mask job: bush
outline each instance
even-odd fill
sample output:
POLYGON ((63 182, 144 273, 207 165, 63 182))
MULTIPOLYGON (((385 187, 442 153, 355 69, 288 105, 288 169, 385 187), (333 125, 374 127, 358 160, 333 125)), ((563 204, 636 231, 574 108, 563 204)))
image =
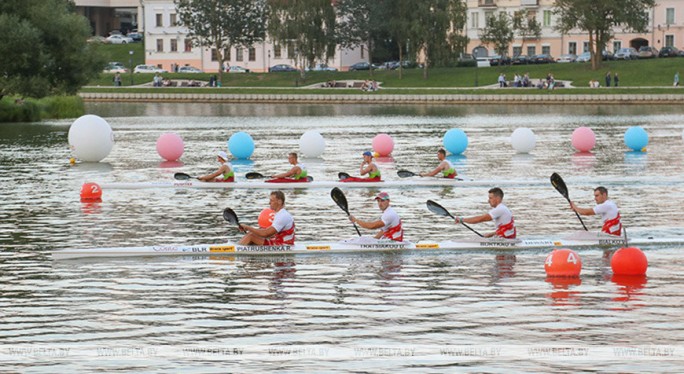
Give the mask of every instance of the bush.
POLYGON ((83 115, 84 111, 84 107, 82 99, 78 96, 54 96, 41 99, 24 99, 16 97, 5 97, 0 100, 0 122, 34 122, 49 118, 74 118, 83 115))

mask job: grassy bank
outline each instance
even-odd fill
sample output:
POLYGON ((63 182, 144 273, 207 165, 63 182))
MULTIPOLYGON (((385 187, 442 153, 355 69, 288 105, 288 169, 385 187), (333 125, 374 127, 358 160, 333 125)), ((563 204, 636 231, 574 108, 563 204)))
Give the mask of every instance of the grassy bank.
POLYGON ((0 122, 31 122, 38 121, 49 118, 53 119, 78 117, 84 114, 84 106, 81 98, 77 96, 54 96, 40 99, 23 99, 16 97, 4 97, 0 102, 0 122))

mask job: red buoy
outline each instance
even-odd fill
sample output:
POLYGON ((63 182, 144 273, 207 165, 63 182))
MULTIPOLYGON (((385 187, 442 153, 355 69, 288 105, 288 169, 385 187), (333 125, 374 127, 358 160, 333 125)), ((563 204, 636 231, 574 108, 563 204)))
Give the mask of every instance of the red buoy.
POLYGON ((615 275, 643 275, 647 272, 648 262, 646 257, 642 250, 636 247, 625 247, 617 250, 613 255, 611 259, 611 266, 612 270, 615 275))
POLYGON ((569 249, 555 249, 546 258, 544 265, 545 270, 548 276, 557 277, 577 277, 580 275, 582 264, 581 259, 577 253, 569 249))
POLYGON ((80 192, 80 196, 81 202, 101 202, 102 190, 98 184, 90 182, 83 184, 80 192))
POLYGON ((271 226, 274 219, 275 213, 272 209, 268 208, 264 208, 261 212, 258 218, 258 223, 261 228, 267 228, 271 226))

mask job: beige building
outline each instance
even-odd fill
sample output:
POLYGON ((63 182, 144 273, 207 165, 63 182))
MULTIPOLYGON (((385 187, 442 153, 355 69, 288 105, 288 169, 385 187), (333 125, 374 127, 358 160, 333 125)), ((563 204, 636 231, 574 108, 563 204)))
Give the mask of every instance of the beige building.
MULTIPOLYGON (((588 35, 579 31, 562 34, 555 30, 557 23, 557 16, 553 14, 554 0, 467 0, 468 9, 466 33, 469 38, 468 51, 478 56, 496 55, 492 45, 484 45, 480 42, 479 35, 485 24, 487 18, 500 12, 506 12, 512 15, 516 10, 526 9, 539 23, 541 27, 541 35, 540 39, 522 41, 517 35, 507 53, 510 57, 520 54, 526 55, 547 54, 557 57, 566 53, 579 54, 589 51, 589 42, 588 35)), ((644 34, 627 33, 620 30, 615 30, 615 37, 607 44, 607 50, 613 52, 623 47, 633 47, 637 49, 642 46, 653 46, 659 49, 665 46, 675 46, 679 48, 684 48, 684 0, 656 0, 656 5, 653 9, 645 10, 649 16, 648 31, 644 34)))
POLYGON ((144 26, 138 22, 142 13, 142 2, 139 0, 75 0, 77 12, 85 17, 89 20, 94 35, 108 36, 111 31, 116 30, 126 33, 132 30, 143 30, 144 26))

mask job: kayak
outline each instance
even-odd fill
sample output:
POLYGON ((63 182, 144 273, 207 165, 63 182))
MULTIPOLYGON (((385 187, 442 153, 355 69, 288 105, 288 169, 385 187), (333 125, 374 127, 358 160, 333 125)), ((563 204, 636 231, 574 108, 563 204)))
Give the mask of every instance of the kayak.
MULTIPOLYGON (((574 248, 587 247, 591 248, 602 247, 620 247, 625 245, 625 238, 597 233, 580 232, 563 238, 553 239, 517 239, 479 238, 470 240, 456 239, 437 242, 423 241, 415 242, 405 241, 401 242, 364 236, 333 242, 303 242, 292 245, 265 246, 249 245, 242 245, 234 243, 189 245, 160 245, 140 247, 125 247, 70 249, 52 251, 52 258, 56 260, 98 257, 135 257, 158 256, 227 256, 238 255, 245 256, 328 253, 353 253, 399 251, 438 251, 461 250, 507 250, 530 249, 574 248)), ((632 246, 637 245, 678 244, 684 243, 684 238, 658 238, 649 237, 630 239, 627 243, 632 246)))

